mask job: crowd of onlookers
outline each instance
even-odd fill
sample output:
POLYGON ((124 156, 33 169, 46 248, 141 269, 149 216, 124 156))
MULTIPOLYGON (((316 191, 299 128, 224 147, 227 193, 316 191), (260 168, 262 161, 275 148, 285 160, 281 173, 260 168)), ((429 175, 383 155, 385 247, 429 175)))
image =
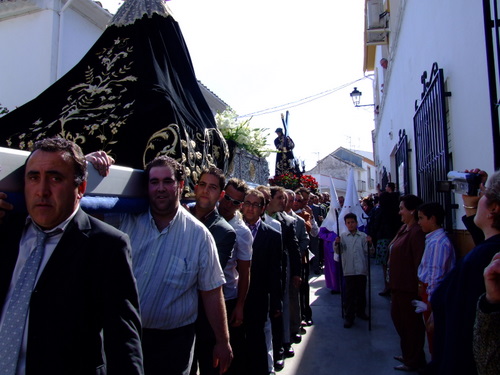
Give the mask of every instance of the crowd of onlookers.
POLYGON ((400 339, 401 354, 393 356, 400 364, 393 368, 397 370, 427 374, 500 374, 500 343, 498 333, 500 318, 500 275, 497 260, 500 249, 500 173, 496 172, 490 178, 486 187, 487 174, 483 171, 473 170, 484 178, 481 188, 475 196, 463 196, 463 206, 466 214, 462 219, 473 239, 475 247, 462 258, 458 258, 449 234, 443 228, 445 213, 444 208, 437 202, 423 202, 419 197, 409 194, 400 196, 392 183, 387 184, 386 189, 375 196, 363 199, 362 204, 368 220, 366 232, 376 248, 375 255, 377 263, 381 265, 386 286, 378 295, 391 297, 391 317, 400 339), (430 358, 426 358, 424 349, 426 335, 430 358))
POLYGON ((400 196, 390 183, 385 191, 362 201, 363 218, 352 212, 339 216, 343 201, 329 202, 329 196, 301 188, 294 191, 275 186, 249 187, 242 179, 227 179, 215 166, 200 171, 192 199, 183 197, 185 167, 169 157, 159 156, 146 165, 144 176, 149 206, 146 211, 87 215, 82 199, 86 189, 87 160, 105 177, 114 160, 101 151, 84 156, 75 142, 56 138, 38 141, 26 162, 24 176, 24 195, 28 217, 21 210, 15 211, 6 193, 0 193, 0 232, 2 255, 0 266, 0 367, 5 374, 28 375, 33 373, 68 374, 204 374, 269 375, 282 369, 309 326, 314 324, 309 298, 309 273, 324 274, 331 293, 343 293, 344 328, 351 328, 355 319, 371 319, 366 312, 367 267, 372 255, 381 267, 386 286, 378 294, 391 297, 391 316, 400 339, 401 353, 393 357, 401 363, 394 369, 432 374, 499 374, 500 255, 493 256, 500 250, 500 173, 493 174, 478 196, 464 196, 465 224, 474 238, 475 248, 462 259, 455 259, 455 249, 443 228, 444 210, 438 203, 426 202, 411 194, 400 196), (341 233, 327 222, 334 214, 347 228, 341 233), (426 332, 431 358, 427 359, 424 350, 426 332))

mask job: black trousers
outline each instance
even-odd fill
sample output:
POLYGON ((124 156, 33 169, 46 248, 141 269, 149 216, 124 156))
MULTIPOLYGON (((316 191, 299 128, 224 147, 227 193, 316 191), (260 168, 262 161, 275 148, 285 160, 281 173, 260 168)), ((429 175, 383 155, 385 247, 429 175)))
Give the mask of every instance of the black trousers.
POLYGON ((417 293, 411 293, 396 291, 391 291, 391 315, 394 325, 399 336, 401 349, 404 360, 404 364, 413 368, 422 368, 426 363, 424 348, 425 342, 425 326, 421 314, 416 313, 411 301, 418 298, 417 293))
POLYGON ((274 362, 280 359, 284 359, 283 338, 283 329, 284 331, 283 322, 283 317, 284 316, 280 315, 277 317, 270 316, 272 333, 273 355, 274 362))
POLYGON ((245 335, 245 367, 239 371, 236 375, 266 375, 269 373, 267 357, 268 356, 264 326, 265 322, 249 318, 249 319, 246 318, 244 323, 245 335))
POLYGON ((247 353, 245 339, 245 330, 243 324, 237 327, 232 327, 230 322, 230 318, 236 306, 237 299, 234 299, 225 301, 227 314, 229 332, 230 336, 230 343, 233 353, 233 360, 230 367, 226 373, 228 375, 237 375, 242 374, 245 367, 245 357, 247 353))
POLYGON ((219 375, 219 368, 213 368, 213 350, 216 342, 215 335, 206 315, 201 296, 199 300, 198 316, 195 325, 196 340, 195 344, 193 361, 190 374, 196 375, 198 368, 201 375, 219 375))
POLYGON ((310 274, 309 265, 309 260, 307 255, 307 263, 302 263, 302 282, 299 289, 300 306, 300 310, 302 315, 302 319, 306 321, 312 320, 312 310, 310 306, 310 296, 309 298, 310 291, 309 278, 310 274))
POLYGON ((193 353, 195 337, 195 332, 194 323, 193 324, 170 330, 166 330, 150 329, 144 328, 142 334, 142 343, 145 373, 149 375, 188 375, 190 370, 193 353))
POLYGON ((350 320, 354 320, 355 315, 366 315, 366 285, 367 279, 365 275, 352 275, 350 276, 345 276, 345 315, 346 319, 350 320))

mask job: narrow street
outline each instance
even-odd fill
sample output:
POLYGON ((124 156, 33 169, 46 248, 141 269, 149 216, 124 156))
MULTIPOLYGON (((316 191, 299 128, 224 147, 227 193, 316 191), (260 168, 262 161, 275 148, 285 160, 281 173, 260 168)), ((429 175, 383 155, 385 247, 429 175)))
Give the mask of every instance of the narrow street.
POLYGON ((390 298, 377 295, 383 288, 381 267, 372 260, 371 264, 372 330, 368 331, 368 322, 356 319, 353 327, 349 329, 344 328, 341 313, 341 297, 337 294, 333 296, 325 286, 324 276, 311 275, 310 283, 311 289, 310 294, 314 325, 306 328, 307 332, 302 338, 302 343, 293 345, 296 355, 292 358, 286 359, 285 368, 276 374, 285 375, 316 375, 401 374, 392 368, 400 363, 393 359, 393 355, 400 355, 399 338, 394 328, 390 315, 390 298))

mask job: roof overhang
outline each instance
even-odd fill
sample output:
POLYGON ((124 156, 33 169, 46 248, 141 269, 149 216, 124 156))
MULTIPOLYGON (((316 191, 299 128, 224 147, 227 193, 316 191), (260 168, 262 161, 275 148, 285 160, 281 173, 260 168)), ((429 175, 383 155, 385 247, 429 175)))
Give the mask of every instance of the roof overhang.
MULTIPOLYGON (((104 30, 112 16, 109 12, 96 2, 91 0, 61 0, 61 9, 59 12, 63 11, 69 7, 82 16, 99 27, 104 30)), ((0 20, 11 18, 48 9, 47 8, 46 1, 40 0, 0 0, 0 20)))

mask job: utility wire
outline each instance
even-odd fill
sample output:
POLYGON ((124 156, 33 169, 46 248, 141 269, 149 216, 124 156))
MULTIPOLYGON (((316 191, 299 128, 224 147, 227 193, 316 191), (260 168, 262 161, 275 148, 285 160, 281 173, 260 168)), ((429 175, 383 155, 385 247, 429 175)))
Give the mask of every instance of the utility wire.
POLYGON ((237 117, 239 118, 252 117, 264 115, 284 110, 302 105, 321 98, 331 94, 340 90, 355 83, 368 78, 369 77, 362 77, 351 82, 343 84, 335 88, 324 91, 295 101, 261 110, 250 113, 243 115, 237 117))

